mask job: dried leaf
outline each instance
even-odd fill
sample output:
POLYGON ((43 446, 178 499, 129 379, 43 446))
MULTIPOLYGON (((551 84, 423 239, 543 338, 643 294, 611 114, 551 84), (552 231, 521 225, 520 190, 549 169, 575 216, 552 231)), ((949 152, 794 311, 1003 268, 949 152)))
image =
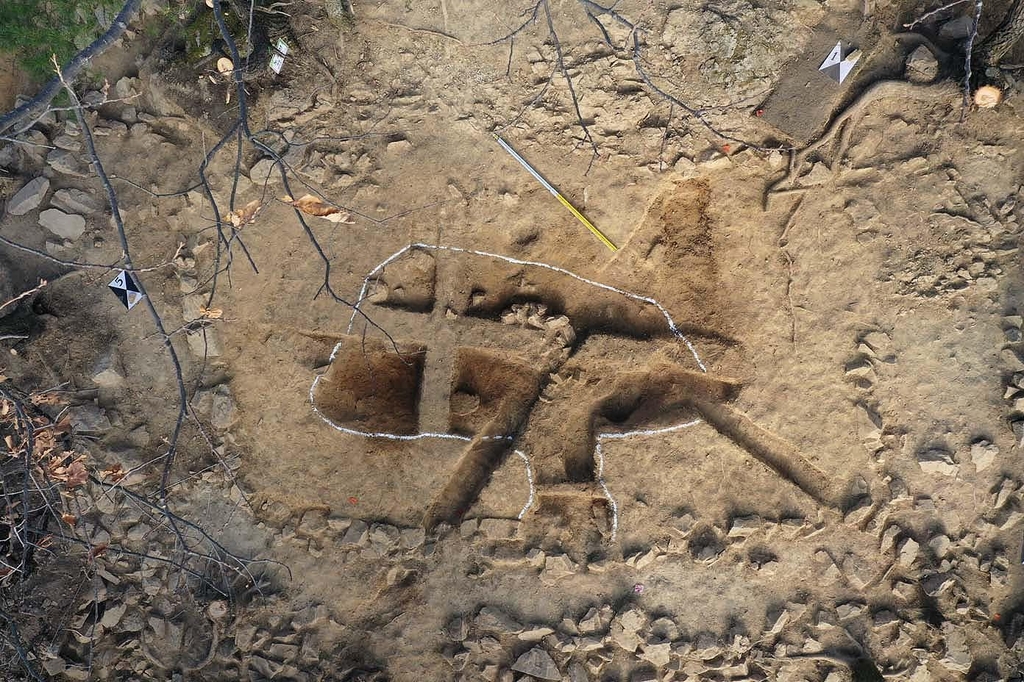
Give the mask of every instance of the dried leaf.
POLYGON ((91 548, 88 555, 88 559, 91 561, 105 553, 109 545, 108 543, 101 543, 96 545, 91 548))
POLYGON ((56 405, 60 403, 60 398, 58 394, 54 393, 45 392, 43 393, 34 394, 29 398, 33 405, 56 405))
POLYGON ((221 218, 226 222, 230 222, 235 228, 240 228, 247 224, 252 224, 263 207, 263 205, 258 199, 249 202, 244 206, 225 215, 221 218))
POLYGON ((115 483, 119 483, 128 473, 119 462, 109 467, 102 472, 105 478, 111 479, 115 483))
POLYGON ((64 414, 53 426, 53 433, 60 435, 70 433, 72 427, 70 417, 68 414, 64 414))
POLYGON ((223 313, 223 309, 210 309, 205 307, 201 305, 199 309, 200 317, 208 319, 221 319, 223 313))
POLYGON ((224 74, 228 73, 234 70, 234 66, 231 60, 226 57, 222 57, 216 62, 216 67, 219 73, 224 74))
POLYGON ((61 519, 70 526, 74 526, 77 521, 77 517, 74 515, 65 513, 61 515, 61 519))
POLYGON ((13 456, 15 453, 15 447, 14 442, 12 436, 6 435, 4 439, 9 452, 13 456))
POLYGON ((71 463, 66 469, 64 476, 65 485, 69 489, 84 485, 88 478, 88 471, 79 459, 71 463))
MULTIPOLYGON (((3 400, 0 404, 0 417, 7 416, 11 409, 11 405, 9 401, 3 400)), ((3 375, 0 375, 0 380, 3 380, 3 375)))
POLYGON ((352 224, 354 222, 351 218, 350 214, 336 207, 327 204, 318 198, 309 194, 307 194, 297 200, 289 196, 282 197, 282 201, 292 206, 301 212, 311 216, 320 217, 336 223, 352 224))

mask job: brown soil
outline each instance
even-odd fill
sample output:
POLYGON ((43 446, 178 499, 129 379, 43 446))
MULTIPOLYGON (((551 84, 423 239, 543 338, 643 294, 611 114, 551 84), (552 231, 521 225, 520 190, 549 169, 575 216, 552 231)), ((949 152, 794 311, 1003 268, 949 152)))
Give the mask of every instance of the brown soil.
MULTIPOLYGON (((960 115, 959 103, 940 82, 927 98, 880 97, 766 199, 764 191, 787 172, 786 154, 725 143, 674 107, 648 94, 627 51, 609 49, 575 2, 550 2, 585 119, 602 155, 592 164, 563 81, 516 119, 555 65, 543 18, 514 44, 486 45, 524 20, 504 5, 442 3, 359 5, 353 27, 332 29, 318 3, 293 3, 301 45, 281 75, 252 84, 253 125, 288 132, 291 194, 318 191, 347 208, 353 224, 309 219, 309 235, 280 201, 285 187, 240 179, 236 207, 259 198, 265 208, 238 232, 257 268, 233 241, 229 271, 226 258, 200 189, 181 193, 225 123, 224 85, 205 81, 218 104, 207 113, 161 106, 202 98, 144 65, 138 108, 152 117, 125 130, 109 125, 117 110, 92 118, 108 173, 136 182, 117 185, 137 264, 175 263, 140 275, 169 330, 184 364, 186 382, 204 432, 187 422, 171 502, 237 552, 276 562, 231 586, 230 618, 211 617, 215 592, 198 590, 176 611, 177 574, 169 569, 88 568, 93 583, 124 598, 140 629, 99 628, 90 639, 109 679, 359 679, 355 670, 375 669, 395 680, 527 680, 510 669, 521 655, 539 646, 570 680, 705 679, 847 680, 849 665, 800 655, 857 650, 896 680, 1016 679, 1022 669, 1021 542, 1021 363, 1020 174, 1024 165, 1016 90, 1002 107, 960 115), (492 140, 494 127, 621 248, 612 254, 492 140), (581 621, 606 605, 619 619, 589 633, 581 621), (331 262, 330 286, 362 314, 324 292, 325 268, 308 235, 331 262), (631 650, 623 622, 634 607, 644 620, 631 650), (497 609, 528 627, 489 622, 484 607, 497 609)), ((92 464, 139 466, 130 483, 153 488, 160 472, 152 464, 177 416, 172 368, 143 306, 126 314, 104 288, 113 275, 89 270, 62 276, 3 325, 27 336, 0 368, 29 391, 68 382, 69 400, 104 407, 112 426, 80 441, 92 464), (96 360, 113 349, 126 384, 96 387, 96 360)), ((650 63, 665 65, 680 96, 708 108, 779 81, 818 27, 861 25, 860 8, 831 3, 781 10, 733 2, 727 8, 631 2, 615 8, 650 24, 650 63), (741 49, 722 57, 733 37, 755 54, 756 69, 741 49), (729 77, 728 58, 746 66, 729 77)), ((86 236, 63 245, 37 225, 37 213, 2 218, 0 234, 83 262, 116 262, 121 251, 106 212, 88 216, 86 236)), ((125 504, 82 519, 94 540, 170 553, 177 546, 172 531, 125 504)), ((46 630, 72 668, 90 659, 74 628, 103 618, 78 616, 105 599, 82 596, 74 622, 46 630)), ((714 114, 716 125, 752 139, 782 134, 755 116, 755 104, 714 114)), ((236 156, 231 146, 210 163, 210 182, 222 213, 227 213, 236 156)), ((101 195, 95 178, 57 174, 52 184, 101 195)), ((879 6, 875 33, 898 11, 879 6)), ((822 91, 841 102, 852 92, 822 91)))

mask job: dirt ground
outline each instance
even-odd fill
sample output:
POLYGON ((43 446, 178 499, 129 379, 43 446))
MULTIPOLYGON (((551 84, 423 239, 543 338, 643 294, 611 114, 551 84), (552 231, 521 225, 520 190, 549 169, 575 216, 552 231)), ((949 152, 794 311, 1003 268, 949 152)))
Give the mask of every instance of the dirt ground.
MULTIPOLYGON (((893 34, 930 7, 797 3, 620 2, 614 11, 645 29, 642 62, 654 81, 728 137, 717 135, 638 76, 629 29, 608 15, 589 21, 582 2, 552 0, 510 41, 496 41, 530 19, 534 6, 442 0, 428 3, 355 3, 355 19, 333 26, 322 3, 295 1, 289 9, 298 43, 279 76, 264 74, 248 85, 251 128, 276 130, 291 190, 250 145, 234 191, 235 143, 214 156, 206 171, 221 214, 256 200, 261 210, 225 247, 196 170, 238 113, 226 82, 144 54, 108 58, 118 77, 89 123, 119 199, 135 268, 180 357, 189 407, 167 502, 220 543, 204 561, 187 555, 157 508, 90 483, 67 497, 83 509, 72 529, 87 547, 43 558, 32 581, 5 585, 23 606, 22 636, 34 649, 32 665, 56 679, 729 680, 1024 680, 1022 440, 1024 436, 1024 279, 1020 265, 1024 125, 1015 88, 996 109, 971 109, 962 123, 959 90, 942 72, 931 85, 903 81, 902 61, 915 44, 893 34), (842 86, 804 67, 831 34, 863 46, 862 64, 842 86), (620 248, 612 253, 492 138, 499 133, 620 248), (307 217, 308 232, 280 197, 317 193, 344 208, 347 222, 307 217), (173 562, 213 571, 228 555, 258 560, 220 593, 173 562), (847 126, 788 171, 799 149, 851 105, 847 126), (585 138, 557 59, 561 50, 593 148, 585 138), (781 88, 807 99, 806 109, 778 104, 781 88)), ((179 406, 173 365, 145 305, 126 311, 107 287, 114 269, 69 268, 6 248, 13 292, 52 281, 0 323, 0 373, 26 393, 56 388, 76 420, 75 447, 96 472, 121 463, 127 489, 153 495, 179 406)), ((117 263, 123 251, 76 125, 60 112, 22 136, 29 144, 6 148, 10 192, 41 175, 51 182, 38 207, 0 221, 0 235, 66 262, 117 263), (85 230, 63 239, 38 221, 64 190, 83 191, 85 230)), ((954 10, 920 29, 947 49, 940 31, 954 10)), ((23 86, 0 73, 0 96, 23 86)), ((11 680, 24 673, 15 653, 8 653, 11 680)))

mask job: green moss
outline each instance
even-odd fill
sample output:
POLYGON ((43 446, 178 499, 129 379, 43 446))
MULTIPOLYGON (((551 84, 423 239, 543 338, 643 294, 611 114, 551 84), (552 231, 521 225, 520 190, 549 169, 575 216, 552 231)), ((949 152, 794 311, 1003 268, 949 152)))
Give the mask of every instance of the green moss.
MULTIPOLYGON (((213 43, 221 35, 212 11, 204 11, 184 30, 185 46, 185 55, 188 63, 194 63, 210 54, 213 43)), ((246 50, 245 41, 246 30, 236 16, 232 13, 225 13, 225 22, 235 41, 240 52, 244 55, 246 50)))
POLYGON ((0 0, 0 49, 15 54, 20 64, 34 80, 41 82, 54 76, 51 55, 56 55, 59 64, 65 63, 83 46, 87 45, 104 31, 123 4, 121 0, 0 0))

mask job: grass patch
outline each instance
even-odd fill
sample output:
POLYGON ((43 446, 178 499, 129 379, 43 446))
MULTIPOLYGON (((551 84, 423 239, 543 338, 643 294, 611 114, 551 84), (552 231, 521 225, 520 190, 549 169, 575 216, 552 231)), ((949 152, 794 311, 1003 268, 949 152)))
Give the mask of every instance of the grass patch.
POLYGON ((50 56, 56 54, 59 63, 64 64, 77 52, 106 30, 123 4, 123 0, 0 0, 0 45, 5 51, 15 54, 21 66, 35 82, 44 82, 54 75, 50 56))

